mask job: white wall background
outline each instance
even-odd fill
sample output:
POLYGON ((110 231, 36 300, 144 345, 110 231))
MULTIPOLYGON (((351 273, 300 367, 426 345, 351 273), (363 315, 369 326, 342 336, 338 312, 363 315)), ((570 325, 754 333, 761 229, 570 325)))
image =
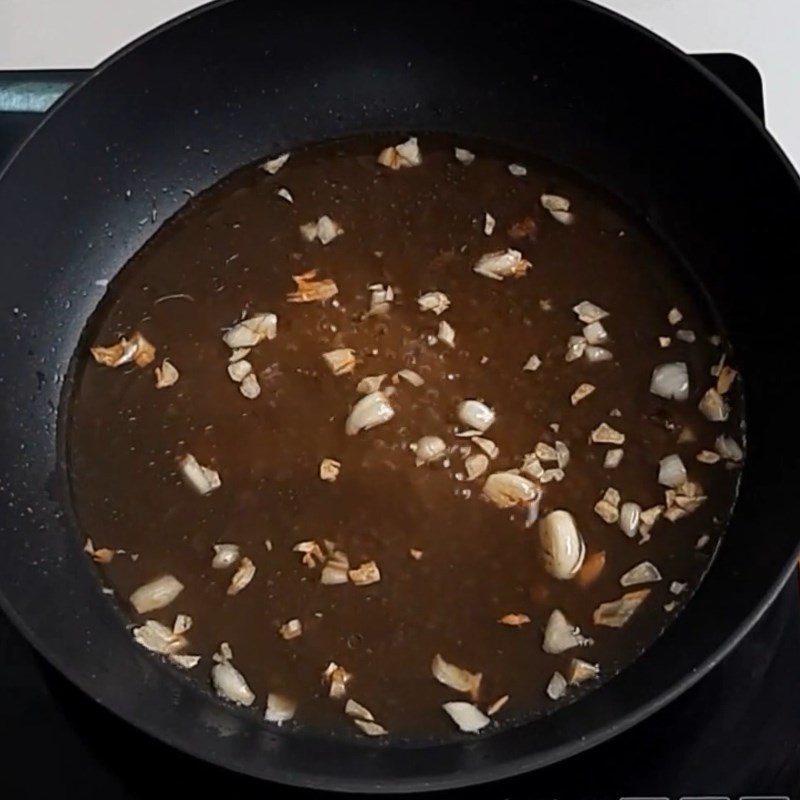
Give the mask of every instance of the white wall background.
MULTIPOLYGON (((732 51, 746 56, 758 66, 764 78, 768 125, 796 163, 800 166, 800 0, 598 0, 602 4, 629 16, 690 52, 732 51)), ((0 0, 0 69, 71 68, 92 66, 129 41, 164 21, 200 3, 195 0, 0 0)))

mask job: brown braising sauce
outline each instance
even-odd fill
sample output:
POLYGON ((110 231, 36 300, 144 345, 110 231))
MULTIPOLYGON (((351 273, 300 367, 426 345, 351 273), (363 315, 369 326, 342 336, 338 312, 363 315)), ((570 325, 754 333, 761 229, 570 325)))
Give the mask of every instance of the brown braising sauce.
POLYGON ((491 730, 553 710, 608 680, 652 643, 702 579, 734 502, 741 459, 742 414, 739 384, 710 310, 662 243, 603 192, 549 163, 491 145, 431 136, 382 153, 397 137, 358 138, 306 147, 270 170, 249 165, 220 182, 170 219, 112 282, 87 332, 88 347, 80 354, 68 424, 69 465, 74 503, 90 555, 137 629, 150 619, 172 628, 178 614, 191 616, 191 627, 172 638, 164 627, 136 631, 139 641, 182 656, 187 674, 217 693, 263 712, 270 692, 292 725, 312 726, 325 732, 430 740, 462 735, 457 728, 491 730), (596 610, 630 592, 635 610, 623 625, 619 608, 596 610), (222 337, 261 339, 244 355, 222 337), (603 422, 621 444, 590 441, 603 422), (637 575, 650 581, 621 586, 620 577, 644 561, 637 575), (655 387, 686 398, 661 397, 651 391, 654 368, 665 365, 655 387), (366 706, 379 727, 352 724, 367 715, 346 700, 366 706), (431 671, 437 653, 446 663, 443 685, 431 671), (487 407, 495 417, 484 433, 458 436, 486 422, 487 407), (542 649, 549 619, 557 651, 542 649), (133 595, 135 590, 166 574, 175 577, 133 595), (601 317, 584 342, 583 320, 601 317), (234 325, 266 313, 251 328, 234 325), (549 559, 541 535, 553 534, 549 559))

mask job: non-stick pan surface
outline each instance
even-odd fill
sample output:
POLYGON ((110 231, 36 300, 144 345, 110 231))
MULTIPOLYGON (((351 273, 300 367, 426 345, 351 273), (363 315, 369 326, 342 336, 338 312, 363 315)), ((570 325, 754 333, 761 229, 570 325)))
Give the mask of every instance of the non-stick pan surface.
POLYGON ((410 791, 487 781, 561 760, 636 723, 693 683, 730 649, 770 602, 791 567, 798 543, 795 514, 800 446, 792 381, 795 368, 800 189, 795 173, 757 120, 716 80, 666 43, 614 15, 578 0, 534 0, 486 4, 404 1, 373 4, 241 0, 210 5, 158 30, 105 63, 50 113, 0 178, 0 262, 3 300, 0 312, 0 508, 0 598, 6 611, 35 647, 87 694, 147 732, 201 758, 256 776, 304 786, 354 791, 410 791), (102 595, 69 509, 60 420, 69 385, 70 363, 85 323, 104 293, 103 285, 187 198, 182 189, 202 190, 241 164, 309 142, 363 131, 451 131, 505 141, 562 162, 611 190, 649 220, 695 270, 727 322, 746 381, 748 459, 735 519, 706 580, 678 620, 646 654, 612 681, 578 702, 525 727, 428 749, 323 740, 310 733, 286 735, 264 726, 255 714, 226 706, 134 645, 117 609, 102 595))

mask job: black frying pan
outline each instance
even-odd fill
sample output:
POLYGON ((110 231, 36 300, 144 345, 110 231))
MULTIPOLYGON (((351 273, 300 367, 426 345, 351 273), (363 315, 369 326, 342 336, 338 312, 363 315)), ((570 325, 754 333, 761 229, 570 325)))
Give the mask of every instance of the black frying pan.
POLYGON ((732 647, 770 603, 792 567, 798 546, 796 515, 800 437, 793 384, 798 343, 797 293, 800 258, 800 187, 797 176, 756 118, 713 77, 672 47, 621 18, 579 0, 535 0, 481 4, 384 0, 381 4, 243 0, 213 4, 153 32, 102 65, 48 114, 0 179, 0 253, 3 280, 0 319, 0 508, 0 596, 4 609, 36 648, 86 693, 145 731, 201 758, 256 776, 305 786, 356 791, 408 791, 487 781, 563 759, 633 725, 690 686, 732 647), (226 706, 134 644, 118 610, 102 595, 70 511, 59 420, 70 381, 70 364, 84 324, 103 295, 100 279, 109 279, 187 198, 182 189, 201 190, 245 162, 311 141, 362 131, 448 131, 506 141, 564 163, 614 192, 671 242, 704 283, 726 321, 746 380, 748 459, 733 523, 705 582, 680 617, 650 650, 623 673, 583 699, 525 727, 429 749, 321 741, 309 733, 286 735, 264 726, 255 714, 226 706))

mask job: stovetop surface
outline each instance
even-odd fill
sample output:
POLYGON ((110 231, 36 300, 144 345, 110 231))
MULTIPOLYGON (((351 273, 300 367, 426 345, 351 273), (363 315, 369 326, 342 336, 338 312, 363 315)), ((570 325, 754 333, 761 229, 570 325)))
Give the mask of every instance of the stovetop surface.
MULTIPOLYGON (((703 680, 666 708, 620 736, 572 759, 532 774, 487 785, 437 794, 441 800, 483 798, 487 800, 603 800, 610 798, 662 800, 674 798, 800 798, 800 624, 800 586, 793 576, 767 613, 735 650, 703 680)), ((12 800, 66 795, 79 798, 155 798, 204 792, 225 797, 248 796, 277 789, 195 760, 147 737, 84 696, 33 652, 4 616, 0 615, 0 719, 3 731, 0 788, 12 800)), ((742 58, 722 54, 698 57, 763 117, 763 102, 759 73, 742 58)), ((0 163, 39 117, 33 113, 0 113, 0 163)), ((280 787, 281 794, 299 799, 321 793, 280 787)))

